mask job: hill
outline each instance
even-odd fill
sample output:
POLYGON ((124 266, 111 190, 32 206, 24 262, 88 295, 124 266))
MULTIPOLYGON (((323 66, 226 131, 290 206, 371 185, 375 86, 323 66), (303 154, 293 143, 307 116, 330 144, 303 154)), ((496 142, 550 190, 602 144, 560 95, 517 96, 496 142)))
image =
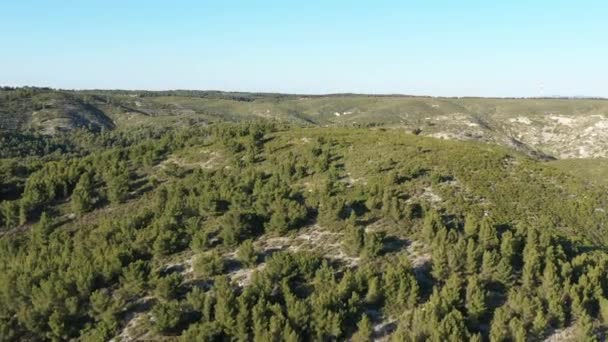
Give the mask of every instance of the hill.
POLYGON ((50 134, 80 128, 95 130, 144 125, 188 125, 217 122, 234 122, 257 119, 272 119, 304 125, 325 126, 375 126, 396 127, 436 138, 481 141, 507 146, 539 159, 606 158, 608 149, 608 101, 600 99, 518 99, 442 98, 399 96, 380 96, 345 94, 319 96, 245 93, 230 93, 210 91, 171 91, 161 92, 139 91, 62 91, 33 88, 0 91, 0 129, 28 129, 46 134, 50 134))
POLYGON ((69 131, 79 128, 83 128, 93 131, 97 131, 114 128, 114 124, 104 111, 96 106, 95 98, 79 96, 70 92, 56 91, 33 88, 22 88, 14 90, 0 90, 0 129, 9 130, 32 130, 48 135, 69 131))
MULTIPOLYGON (((2 340, 294 340, 457 340, 540 340, 566 333, 580 340, 602 335, 608 321, 608 275, 606 185, 587 181, 571 171, 503 146, 475 141, 443 140, 409 133, 401 124, 366 127, 341 127, 330 114, 325 122, 305 123, 292 116, 251 121, 252 113, 214 120, 210 111, 176 113, 171 101, 221 103, 218 109, 252 101, 233 99, 193 99, 189 97, 134 97, 112 94, 112 108, 100 106, 116 124, 114 129, 92 132, 81 130, 50 136, 21 133, 31 142, 23 146, 5 144, 0 166, 2 185, 0 255, 0 328, 2 340), (142 101, 128 120, 120 114, 132 101, 142 101), (164 102, 168 110, 154 112, 164 102)), ((277 109, 292 100, 275 99, 277 109)), ((394 99, 398 101, 424 101, 420 99, 394 99)))

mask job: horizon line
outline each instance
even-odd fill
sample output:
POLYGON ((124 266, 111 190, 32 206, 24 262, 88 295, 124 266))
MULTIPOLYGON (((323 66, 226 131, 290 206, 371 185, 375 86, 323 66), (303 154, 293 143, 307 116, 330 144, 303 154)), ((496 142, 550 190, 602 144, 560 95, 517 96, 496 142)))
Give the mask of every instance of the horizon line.
POLYGON ((0 90, 13 89, 23 89, 28 88, 54 91, 77 92, 93 92, 97 91, 106 92, 122 92, 127 93, 148 92, 152 93, 189 92, 212 93, 237 94, 245 94, 267 96, 283 96, 306 97, 354 96, 377 97, 400 97, 423 98, 469 99, 553 99, 574 100, 578 99, 595 100, 608 100, 608 97, 602 96, 570 95, 553 95, 531 96, 505 96, 453 95, 418 95, 402 93, 369 93, 347 92, 313 93, 297 93, 266 91, 251 91, 208 89, 193 89, 183 88, 161 89, 121 88, 57 88, 49 86, 43 86, 21 85, 17 86, 9 85, 0 85, 0 90))

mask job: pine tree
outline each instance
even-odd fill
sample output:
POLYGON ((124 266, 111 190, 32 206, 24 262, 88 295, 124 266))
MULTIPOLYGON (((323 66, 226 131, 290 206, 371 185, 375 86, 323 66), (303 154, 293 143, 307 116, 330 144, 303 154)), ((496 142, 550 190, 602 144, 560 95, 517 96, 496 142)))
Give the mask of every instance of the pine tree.
POLYGON ((198 274, 205 277, 209 277, 214 276, 220 274, 224 271, 224 261, 218 253, 215 251, 209 254, 200 254, 194 259, 193 266, 194 271, 198 274))
POLYGON ((251 328, 250 314, 246 296, 242 295, 238 299, 238 311, 236 317, 236 337, 238 341, 246 342, 250 340, 250 326, 251 328))
POLYGON ((505 285, 507 288, 511 286, 513 281, 513 269, 510 263, 505 258, 500 258, 500 260, 495 268, 494 274, 493 278, 498 281, 505 285))
POLYGON ((370 233, 365 233, 364 237, 364 241, 363 256, 367 258, 378 256, 381 252, 384 246, 383 242, 384 238, 384 232, 372 232, 370 233))
POLYGON ((93 183, 91 174, 87 172, 83 173, 75 187, 72 196, 72 209, 77 213, 82 213, 87 212, 93 209, 94 202, 93 193, 93 183))
POLYGON ((539 278, 540 274, 540 256, 536 249, 527 245, 524 251, 523 259, 524 263, 522 271, 522 285, 525 289, 530 290, 534 289, 539 278))
POLYGON ((108 189, 108 199, 111 203, 116 204, 122 203, 126 200, 129 190, 129 182, 128 177, 126 173, 118 173, 120 174, 110 175, 106 182, 108 189))
POLYGON ((557 267, 552 260, 547 259, 545 261, 545 267, 543 271, 543 275, 542 282, 543 293, 547 294, 556 292, 559 292, 561 288, 561 282, 558 276, 557 267))
POLYGON ((402 219, 403 215, 402 213, 403 211, 400 203, 398 197, 395 196, 391 198, 389 206, 389 214, 392 219, 396 221, 398 221, 402 219))
POLYGON ((236 256, 238 260, 246 266, 252 268, 257 262, 258 256, 253 245, 252 240, 245 240, 241 245, 237 251, 236 256))
POLYGON ((486 300, 487 294, 481 283, 476 275, 468 277, 468 282, 466 290, 466 307, 468 315, 474 325, 478 322, 481 317, 486 313, 487 309, 486 300))
POLYGON ((346 228, 346 233, 344 239, 343 244, 347 253, 351 255, 359 255, 364 246, 365 234, 364 230, 360 227, 353 225, 348 225, 346 228))
POLYGON ((495 342, 507 341, 510 336, 508 324, 509 316, 505 307, 500 307, 495 310, 493 318, 491 323, 490 334, 490 341, 495 342))
POLYGON ((469 334, 464 323, 464 319, 460 311, 454 309, 445 316, 439 325, 437 329, 433 331, 432 340, 437 341, 467 341, 469 338, 469 334))
POLYGON ((467 214, 466 218, 465 219, 464 229, 465 237, 468 238, 474 237, 478 234, 479 228, 479 222, 478 217, 472 214, 467 214))
POLYGON ((365 299, 366 303, 373 305, 378 303, 382 298, 382 291, 378 277, 372 277, 369 281, 369 283, 367 293, 365 299))
POLYGON ((352 340, 354 342, 367 342, 371 341, 373 329, 372 325, 367 315, 365 313, 360 320, 357 325, 357 332, 353 335, 352 340))
POLYGON ((578 318, 576 322, 576 328, 575 332, 577 341, 583 341, 587 342, 598 341, 597 337, 594 331, 595 330, 594 323, 592 319, 589 315, 585 313, 578 318))
POLYGON ((512 263, 515 255, 515 240, 512 233, 508 231, 503 234, 501 238, 500 251, 502 258, 506 260, 510 263, 512 263))
POLYGON ((606 297, 601 296, 599 299, 600 317, 603 323, 608 323, 608 299, 604 298, 606 297))
POLYGON ((0 204, 0 208, 3 218, 4 227, 9 228, 14 226, 18 223, 19 209, 19 205, 17 201, 2 201, 0 204))
POLYGON ((484 217, 481 221, 479 231, 479 241, 485 249, 490 249, 498 246, 499 240, 497 234, 496 229, 492 222, 488 217, 484 217))
POLYGON ((179 323, 181 319, 182 313, 181 309, 177 301, 171 301, 169 302, 162 302, 155 305, 152 310, 152 316, 154 319, 154 326, 156 331, 164 333, 174 329, 179 323))
POLYGON ((183 279, 180 273, 173 273, 165 277, 159 278, 156 283, 155 293, 158 298, 165 301, 168 301, 176 298, 180 285, 183 279))
POLYGON ((448 256, 447 254, 445 245, 439 245, 434 248, 432 252, 432 271, 431 273, 435 279, 440 280, 440 281, 447 278, 449 274, 448 259, 447 261, 448 256))
POLYGON ((214 313, 216 321, 222 326, 225 331, 231 334, 235 332, 235 314, 236 304, 235 295, 230 285, 229 280, 226 276, 220 276, 215 279, 214 290, 216 297, 215 309, 214 313))
POLYGON ((285 308, 290 322, 296 327, 298 327, 303 330, 306 330, 310 323, 310 312, 311 310, 309 304, 306 300, 301 300, 291 293, 289 286, 285 280, 282 286, 282 290, 285 301, 285 308))
POLYGON ((464 240, 460 237, 455 245, 450 244, 448 248, 447 259, 449 268, 451 273, 461 273, 466 265, 466 245, 464 240))
POLYGON ((515 317, 509 322, 509 327, 512 335, 515 342, 524 342, 528 341, 527 334, 527 332, 522 321, 519 318, 515 317))
POLYGON ((486 250, 483 254, 482 260, 481 271, 481 276, 485 279, 493 279, 494 273, 496 269, 498 262, 498 256, 495 251, 490 250, 486 250))
POLYGON ((49 235, 52 231, 52 225, 50 220, 46 212, 43 212, 38 223, 34 227, 32 231, 33 236, 34 240, 40 242, 48 240, 49 235))
POLYGON ((536 337, 540 339, 544 334, 547 328, 548 324, 546 317, 541 307, 537 312, 537 313, 532 323, 532 332, 536 337))
POLYGON ((481 252, 479 248, 477 243, 472 239, 467 239, 466 258, 466 272, 469 274, 477 274, 480 264, 481 252))
POLYGON ((432 242, 435 235, 443 226, 441 218, 439 214, 436 210, 430 210, 425 216, 422 231, 422 235, 426 242, 432 242))
POLYGON ((23 225, 28 222, 29 216, 30 205, 28 201, 24 198, 23 197, 19 203, 19 225, 23 225))
POLYGON ((290 322, 286 322, 284 326, 281 341, 290 342, 299 342, 300 338, 296 330, 293 329, 289 323, 290 322))
MULTIPOLYGON (((548 309, 548 313, 550 317, 553 324, 557 326, 563 326, 566 319, 566 314, 564 310, 564 302, 563 298, 556 293, 551 293, 547 295, 548 309)), ((576 305, 573 302, 573 310, 576 305)))

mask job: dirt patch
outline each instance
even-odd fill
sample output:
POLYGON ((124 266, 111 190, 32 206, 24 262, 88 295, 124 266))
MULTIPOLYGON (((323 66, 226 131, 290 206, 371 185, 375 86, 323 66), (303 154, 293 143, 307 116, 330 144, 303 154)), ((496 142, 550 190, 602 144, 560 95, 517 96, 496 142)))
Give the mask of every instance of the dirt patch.
POLYGON ((552 334, 543 341, 545 342, 573 342, 577 341, 575 334, 575 328, 576 327, 572 326, 567 328, 557 330, 552 334))
POLYGON ((414 240, 407 246, 406 250, 408 254, 411 263, 414 268, 418 268, 425 267, 431 262, 431 254, 427 246, 419 240, 414 240))
POLYGON ((153 304, 154 300, 153 296, 148 296, 140 298, 130 305, 130 309, 126 314, 124 321, 124 327, 118 335, 109 341, 114 342, 144 340, 148 332, 147 330, 142 330, 138 331, 138 329, 148 318, 148 312, 153 304))
POLYGON ((206 160, 202 161, 189 161, 184 158, 176 156, 170 156, 165 160, 159 164, 159 168, 165 168, 169 164, 174 164, 180 167, 187 168, 191 168, 212 169, 217 168, 221 159, 221 154, 215 151, 201 151, 201 156, 207 155, 206 160))
POLYGON ((257 248, 265 253, 271 253, 275 251, 288 251, 292 252, 309 251, 315 251, 327 258, 340 261, 349 267, 358 265, 360 258, 348 256, 342 249, 342 239, 343 233, 339 232, 333 232, 326 230, 316 223, 307 227, 300 229, 295 235, 262 239, 256 242, 257 248))

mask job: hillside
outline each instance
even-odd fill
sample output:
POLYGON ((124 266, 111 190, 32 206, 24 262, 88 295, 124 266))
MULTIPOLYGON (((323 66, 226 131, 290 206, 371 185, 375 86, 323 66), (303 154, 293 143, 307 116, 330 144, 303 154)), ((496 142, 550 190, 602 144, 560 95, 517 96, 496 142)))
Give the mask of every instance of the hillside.
POLYGON ((95 130, 144 125, 187 125, 225 121, 233 122, 256 119, 272 119, 304 125, 325 126, 364 126, 377 125, 400 128, 436 138, 481 141, 507 146, 539 159, 608 158, 608 100, 590 99, 494 99, 351 95, 303 96, 297 95, 180 91, 157 92, 117 91, 58 91, 36 88, 0 91, 0 129, 26 129, 49 134, 81 128, 95 130))
POLYGON ((15 90, 0 90, 0 129, 9 130, 31 130, 48 135, 69 131, 79 128, 95 131, 114 128, 114 123, 96 104, 93 98, 80 96, 67 92, 30 88, 22 88, 15 90))
MULTIPOLYGON (((75 131, 52 136, 16 135, 9 141, 31 140, 25 145, 3 143, 0 168, 2 184, 0 255, 0 340, 183 340, 390 340, 398 341, 537 340, 569 334, 578 340, 601 335, 608 323, 607 186, 590 182, 567 166, 544 162, 507 147, 475 141, 443 140, 410 133, 401 123, 379 127, 336 127, 338 117, 330 113, 322 124, 320 114, 313 125, 293 118, 215 123, 210 109, 178 113, 171 103, 184 98, 100 94, 113 97, 105 115, 116 123, 115 128, 101 132, 75 131), (127 118, 119 114, 132 103, 139 109, 127 118), (154 112, 162 102, 168 110, 154 112)), ((253 105, 272 100, 187 98, 189 102, 253 105)), ((274 108, 287 105, 285 101, 309 101, 277 98, 274 108)), ((252 118, 252 114, 235 114, 233 121, 252 118)), ((401 97, 393 101, 424 101, 401 97)))

